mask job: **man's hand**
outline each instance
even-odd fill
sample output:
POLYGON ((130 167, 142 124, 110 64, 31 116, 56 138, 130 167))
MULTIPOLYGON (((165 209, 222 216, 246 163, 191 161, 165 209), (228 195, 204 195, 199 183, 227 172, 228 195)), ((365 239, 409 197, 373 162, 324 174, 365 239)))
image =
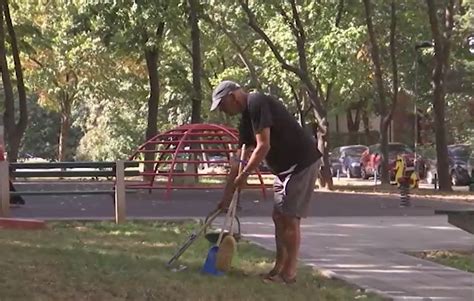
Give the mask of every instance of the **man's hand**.
POLYGON ((239 189, 243 188, 243 186, 247 183, 247 179, 249 175, 250 174, 246 172, 242 172, 244 173, 239 174, 234 181, 234 183, 235 189, 239 189))

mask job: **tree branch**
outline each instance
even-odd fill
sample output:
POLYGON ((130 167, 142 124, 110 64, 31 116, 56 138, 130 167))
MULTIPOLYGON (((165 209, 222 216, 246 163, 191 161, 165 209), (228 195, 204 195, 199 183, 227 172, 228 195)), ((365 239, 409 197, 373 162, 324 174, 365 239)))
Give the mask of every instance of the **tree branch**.
POLYGON ((290 28, 293 33, 293 34, 296 38, 298 35, 298 31, 294 24, 286 12, 282 5, 277 5, 277 8, 281 16, 282 16, 284 20, 290 28))
POLYGON ((29 55, 29 59, 35 63, 40 67, 43 68, 44 66, 41 62, 34 58, 30 56, 29 55))
POLYGON ((386 116, 386 111, 385 94, 384 89, 382 72, 379 53, 379 49, 372 21, 372 16, 373 14, 372 9, 372 5, 370 0, 364 0, 365 12, 366 17, 366 21, 371 47, 371 54, 374 67, 375 79, 379 96, 380 108, 380 112, 382 116, 386 116))
POLYGON ((445 42, 444 49, 444 55, 446 60, 445 64, 447 64, 447 61, 449 57, 450 46, 450 42, 454 24, 454 4, 455 0, 449 0, 445 12, 445 19, 444 42, 445 42))
MULTIPOLYGON (((341 20, 344 9, 344 0, 340 0, 338 4, 338 9, 335 21, 335 27, 338 28, 341 20)), ((326 104, 329 102, 333 86, 333 84, 332 82, 327 85, 327 90, 325 100, 326 104)))
POLYGON ((299 33, 299 37, 303 43, 303 45, 306 41, 306 36, 303 25, 302 26, 301 20, 298 13, 296 5, 295 0, 289 0, 291 5, 293 18, 299 33))
POLYGON ((301 71, 296 67, 287 63, 281 55, 277 47, 273 42, 260 27, 257 22, 255 16, 248 6, 247 1, 239 0, 239 2, 242 8, 247 15, 249 23, 249 25, 268 45, 278 61, 281 65, 283 69, 287 70, 301 76, 301 71))
POLYGON ((344 0, 340 0, 338 4, 338 8, 336 17, 335 22, 335 27, 339 27, 340 22, 342 18, 342 14, 344 10, 344 0))
POLYGON ((207 21, 210 25, 219 30, 223 32, 232 44, 236 49, 238 53, 239 57, 248 70, 249 70, 250 76, 257 88, 261 90, 262 88, 261 84, 258 78, 257 73, 253 64, 250 59, 246 54, 244 49, 240 45, 237 41, 237 39, 233 33, 228 30, 224 24, 217 21, 212 20, 208 15, 203 16, 203 20, 207 21))
POLYGON ((192 56, 192 52, 191 50, 184 42, 180 41, 179 44, 185 51, 189 56, 192 56))

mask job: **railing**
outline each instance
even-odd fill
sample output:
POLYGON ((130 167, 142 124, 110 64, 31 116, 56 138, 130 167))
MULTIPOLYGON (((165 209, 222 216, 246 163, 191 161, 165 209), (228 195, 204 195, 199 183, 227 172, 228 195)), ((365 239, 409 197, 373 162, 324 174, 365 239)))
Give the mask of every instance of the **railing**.
POLYGON ((17 195, 64 195, 103 194, 109 194, 114 196, 115 208, 115 214, 116 224, 125 221, 126 217, 125 211, 126 205, 125 177, 136 176, 140 175, 139 169, 128 169, 131 168, 138 168, 139 163, 131 161, 103 162, 68 162, 14 163, 10 164, 6 161, 0 161, 0 216, 6 217, 10 217, 10 196, 17 195), (90 190, 42 191, 18 191, 10 192, 9 185, 10 176, 17 178, 50 178, 57 177, 61 178, 88 177, 106 177, 115 178, 113 189, 103 190, 90 190))

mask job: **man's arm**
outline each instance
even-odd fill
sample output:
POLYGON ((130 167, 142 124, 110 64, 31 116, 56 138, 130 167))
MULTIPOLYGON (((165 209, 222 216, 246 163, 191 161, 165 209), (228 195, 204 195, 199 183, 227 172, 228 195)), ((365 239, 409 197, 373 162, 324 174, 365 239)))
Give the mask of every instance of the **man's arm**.
POLYGON ((243 170, 243 174, 247 174, 247 176, 260 165, 260 163, 264 160, 270 149, 270 128, 268 127, 263 129, 255 135, 256 139, 257 145, 250 158, 247 164, 243 170))
POLYGON ((248 177, 253 170, 257 168, 259 164, 263 161, 270 149, 270 128, 265 128, 256 134, 257 145, 249 160, 248 164, 244 168, 241 174, 237 176, 234 182, 235 187, 242 187, 246 182, 248 177))
MULTIPOLYGON (((230 167, 230 171, 227 177, 223 195, 218 207, 221 208, 227 208, 231 202, 233 194, 235 190, 235 186, 234 182, 238 175, 239 167, 239 162, 241 154, 241 149, 238 149, 235 156, 231 160, 230 167)), ((251 151, 250 148, 246 148, 244 158, 248 158, 251 151)))

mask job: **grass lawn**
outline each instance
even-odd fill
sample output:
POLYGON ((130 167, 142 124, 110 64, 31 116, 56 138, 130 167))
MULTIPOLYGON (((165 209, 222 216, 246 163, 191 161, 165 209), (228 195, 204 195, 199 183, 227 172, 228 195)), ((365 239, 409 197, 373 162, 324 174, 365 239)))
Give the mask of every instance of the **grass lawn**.
POLYGON ((470 251, 445 251, 436 250, 432 251, 426 251, 418 253, 412 254, 420 258, 432 261, 461 270, 469 272, 474 273, 474 250, 470 251))
POLYGON ((238 254, 234 259, 234 269, 225 276, 217 277, 202 275, 200 271, 210 245, 204 238, 200 239, 184 253, 179 263, 186 265, 189 269, 179 272, 171 272, 165 268, 165 264, 177 248, 197 226, 195 222, 177 223, 151 222, 141 221, 118 225, 108 222, 87 222, 51 223, 48 230, 34 231, 26 231, 0 230, 0 300, 7 300, 269 300, 383 300, 380 297, 365 293, 340 281, 327 279, 318 275, 309 268, 300 268, 297 284, 292 285, 264 284, 257 275, 271 268, 271 253, 246 242, 239 242, 238 254))

